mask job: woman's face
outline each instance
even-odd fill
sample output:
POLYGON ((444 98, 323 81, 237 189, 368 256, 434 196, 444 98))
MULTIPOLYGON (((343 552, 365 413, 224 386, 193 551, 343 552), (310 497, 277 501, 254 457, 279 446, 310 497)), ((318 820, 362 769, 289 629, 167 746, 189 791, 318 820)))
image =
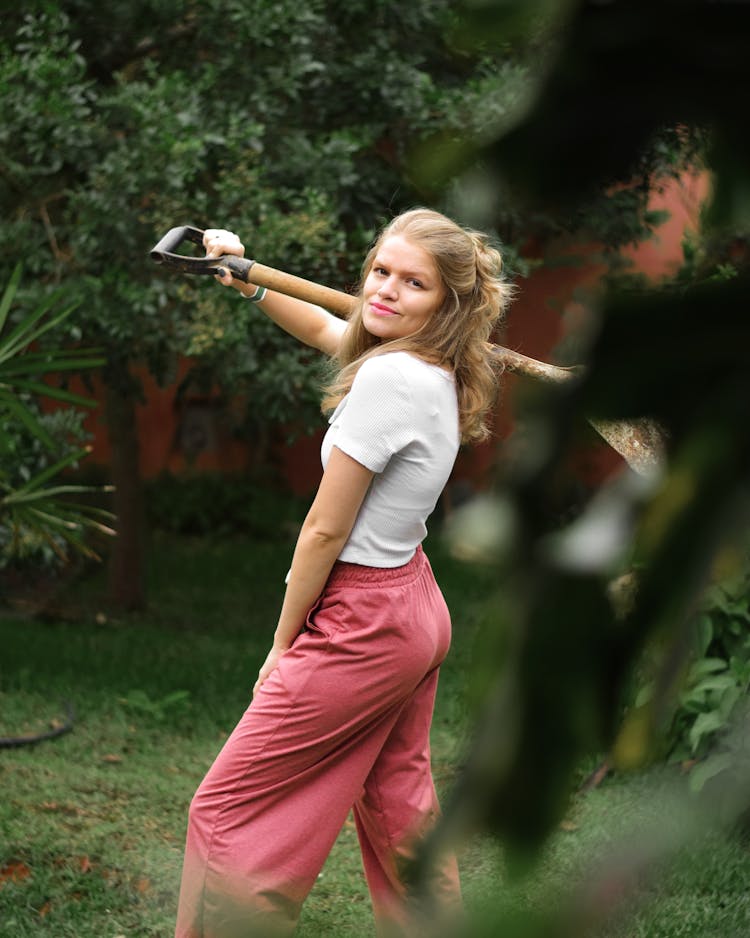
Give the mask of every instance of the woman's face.
POLYGON ((445 297, 445 290, 432 256, 422 248, 399 235, 391 235, 381 243, 365 281, 363 291, 363 325, 369 333, 383 340, 403 338, 413 335, 434 315, 445 297))

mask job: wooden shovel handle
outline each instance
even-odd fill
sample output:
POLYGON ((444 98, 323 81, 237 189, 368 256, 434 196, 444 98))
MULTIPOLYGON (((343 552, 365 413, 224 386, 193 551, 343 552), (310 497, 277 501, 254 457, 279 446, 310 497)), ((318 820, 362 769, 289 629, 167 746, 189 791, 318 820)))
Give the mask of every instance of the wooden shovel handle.
MULTIPOLYGON (((227 254, 217 258, 183 256, 174 252, 185 240, 202 245, 203 230, 189 226, 171 229, 151 251, 151 260, 185 273, 214 274, 221 268, 228 268, 236 279, 270 289, 295 298, 321 306, 340 316, 347 317, 357 302, 357 297, 267 266, 249 259, 227 254)), ((592 424, 608 443, 621 454, 636 472, 647 472, 663 460, 661 431, 650 421, 592 421, 592 424)), ((499 345, 492 345, 492 352, 507 370, 545 382, 560 383, 571 380, 581 373, 581 368, 566 368, 533 359, 499 345)))
MULTIPOLYGON (((292 297, 318 305, 342 317, 346 317, 350 314, 357 302, 356 297, 346 293, 267 266, 255 261, 247 272, 247 282, 273 290, 292 297)), ((227 266, 236 277, 231 261, 227 266)))
MULTIPOLYGON (((660 430, 651 420, 644 419, 632 421, 614 421, 590 420, 591 424, 607 443, 615 449, 637 473, 648 473, 663 462, 663 441, 660 430)), ((348 316, 358 299, 354 296, 257 263, 252 264, 241 279, 279 292, 323 307, 344 317, 348 316)), ((507 371, 550 383, 561 383, 569 381, 582 374, 581 366, 563 367, 534 359, 495 343, 492 347, 493 354, 507 371)))
MULTIPOLYGON (((357 298, 347 293, 318 284, 256 262, 246 272, 233 271, 234 264, 230 261, 226 265, 238 279, 282 293, 289 296, 319 305, 340 316, 347 317, 357 303, 357 298)), ((493 345, 493 353, 508 370, 549 382, 563 382, 575 377, 580 369, 561 367, 536 360, 499 345, 493 345)))

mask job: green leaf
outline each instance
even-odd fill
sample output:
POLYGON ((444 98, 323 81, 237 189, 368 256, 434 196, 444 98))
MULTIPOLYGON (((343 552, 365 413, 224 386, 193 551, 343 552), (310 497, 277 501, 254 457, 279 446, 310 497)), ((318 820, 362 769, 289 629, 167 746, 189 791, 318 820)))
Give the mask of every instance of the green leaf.
POLYGON ((704 738, 711 735, 724 728, 726 724, 724 719, 720 712, 713 711, 708 713, 703 713, 698 716, 690 730, 689 735, 689 739, 692 751, 696 752, 704 738))
POLYGON ((62 495, 75 494, 82 494, 90 491, 90 487, 82 485, 60 485, 44 489, 39 489, 35 491, 28 491, 18 490, 10 495, 6 496, 4 500, 4 505, 13 505, 25 503, 29 503, 62 495))
POLYGON ((722 753, 710 756, 696 765, 690 773, 689 782, 690 789, 696 793, 700 792, 709 780, 722 772, 732 769, 736 764, 736 759, 734 755, 730 753, 722 753))
POLYGON ((0 332, 2 332, 12 303, 13 298, 17 290, 21 278, 22 266, 19 262, 15 267, 7 285, 0 300, 0 332))
POLYGON ((62 350, 53 352, 26 353, 20 360, 7 361, 0 365, 0 375, 7 379, 19 375, 50 373, 68 370, 75 370, 100 367, 106 364, 106 359, 98 355, 95 350, 91 350, 90 356, 79 351, 72 353, 62 350), (76 356, 71 358, 71 353, 76 356))
POLYGON ((24 380, 17 380, 14 385, 18 389, 32 393, 38 396, 44 396, 75 405, 93 408, 99 406, 99 402, 93 399, 59 388, 39 382, 24 380))
POLYGON ((721 658, 712 657, 710 658, 703 658, 698 661, 691 667, 690 678, 694 681, 705 675, 725 670, 727 666, 727 662, 721 658))
MULTIPOLYGON (((35 491, 49 480, 57 475, 64 469, 79 461, 88 454, 88 449, 84 448, 70 453, 54 464, 48 467, 36 475, 17 490, 16 494, 26 494, 35 491)), ((86 490, 92 491, 87 486, 86 490)))
POLYGON ((36 324, 54 305, 60 295, 59 291, 43 298, 37 307, 25 316, 21 320, 0 343, 0 361, 15 355, 24 345, 28 345, 36 324))
POLYGON ((9 341, 4 347, 0 347, 0 362, 4 361, 20 352, 43 335, 57 326, 75 309, 75 304, 65 310, 35 329, 31 328, 44 314, 52 304, 50 303, 37 310, 29 316, 19 328, 23 327, 25 331, 16 337, 14 341, 9 341))
POLYGON ((36 518, 44 522, 46 526, 65 531, 81 531, 81 521, 72 521, 66 518, 61 517, 55 510, 55 505, 51 504, 45 507, 31 506, 27 508, 28 515, 36 518))
POLYGON ((50 450, 54 450, 57 444, 42 424, 36 418, 28 408, 23 405, 20 401, 5 393, 0 394, 0 409, 4 409, 8 411, 50 450))
POLYGON ((750 680, 750 643, 744 647, 745 656, 741 657, 736 655, 731 656, 729 664, 731 671, 739 685, 746 691, 750 680))
POLYGON ((728 723, 737 704, 743 695, 740 687, 735 684, 730 688, 727 688, 723 694, 719 702, 719 710, 725 722, 728 723))
POLYGON ((736 687, 736 680, 729 674, 718 674, 702 680, 691 689, 691 694, 706 694, 712 692, 722 692, 730 688, 736 687))

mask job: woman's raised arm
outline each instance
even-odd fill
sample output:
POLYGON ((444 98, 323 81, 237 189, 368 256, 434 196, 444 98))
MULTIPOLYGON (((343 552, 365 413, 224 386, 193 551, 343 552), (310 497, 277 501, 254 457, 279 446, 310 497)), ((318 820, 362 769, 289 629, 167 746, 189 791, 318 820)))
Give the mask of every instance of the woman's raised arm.
MULTIPOLYGON (((334 356, 338 350, 341 339, 348 324, 321 307, 268 289, 258 304, 262 311, 280 327, 306 345, 317 349, 330 356, 334 356)), ((203 242, 208 257, 218 257, 224 254, 232 254, 243 257, 245 249, 237 235, 224 229, 205 229, 203 242)), ((214 278, 226 286, 232 286, 246 297, 252 296, 256 288, 251 284, 246 284, 234 279, 229 272, 223 277, 214 278)))

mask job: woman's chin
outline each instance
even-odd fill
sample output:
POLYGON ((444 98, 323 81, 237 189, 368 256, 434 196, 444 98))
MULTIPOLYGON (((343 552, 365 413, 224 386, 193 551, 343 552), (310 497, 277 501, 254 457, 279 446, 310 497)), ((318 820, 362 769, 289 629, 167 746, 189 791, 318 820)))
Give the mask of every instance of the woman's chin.
POLYGON ((378 322, 372 323, 363 320, 363 325, 368 334, 379 339, 383 339, 388 337, 387 330, 383 328, 383 324, 378 322))

